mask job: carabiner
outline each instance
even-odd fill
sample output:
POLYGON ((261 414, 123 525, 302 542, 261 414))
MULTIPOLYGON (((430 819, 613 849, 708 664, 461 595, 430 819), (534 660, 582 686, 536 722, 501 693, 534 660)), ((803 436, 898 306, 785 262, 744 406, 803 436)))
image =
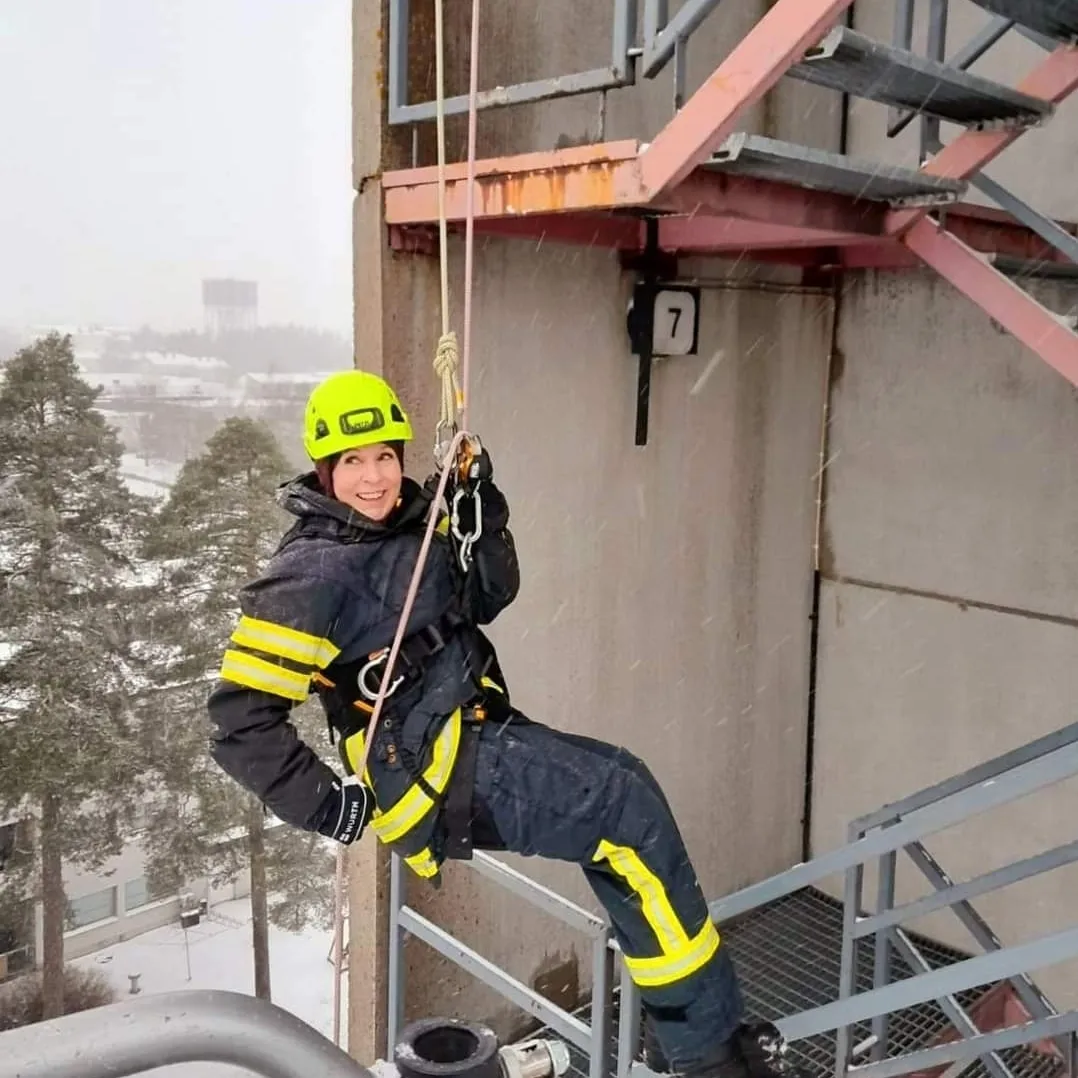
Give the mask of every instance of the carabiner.
MULTIPOLYGON (((386 648, 372 657, 361 669, 357 677, 357 684, 360 692, 367 700, 373 702, 377 700, 380 683, 372 691, 367 684, 367 678, 368 674, 387 660, 390 650, 386 648)), ((400 674, 386 692, 385 697, 388 698, 393 695, 405 678, 404 674, 400 674)))
POLYGON ((467 573, 471 564, 471 548, 482 535, 482 502, 478 481, 471 491, 458 487, 454 493, 451 505, 450 528, 452 534, 458 543, 458 557, 463 571, 467 573), (475 527, 474 532, 464 533, 460 527, 459 504, 465 496, 471 497, 474 503, 475 527))

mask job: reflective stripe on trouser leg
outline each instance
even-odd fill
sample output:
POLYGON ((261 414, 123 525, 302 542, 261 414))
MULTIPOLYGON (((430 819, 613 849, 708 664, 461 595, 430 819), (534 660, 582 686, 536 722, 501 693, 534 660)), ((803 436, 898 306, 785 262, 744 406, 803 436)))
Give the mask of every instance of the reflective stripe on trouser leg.
POLYGON ((675 819, 657 781, 643 762, 623 749, 589 738, 557 731, 541 724, 513 723, 488 725, 480 738, 475 795, 506 851, 579 863, 608 915, 623 955, 639 961, 635 976, 649 1019, 665 1055, 678 1070, 714 1057, 742 1021, 743 1003, 732 961, 710 922, 706 902, 675 819), (686 960, 679 970, 672 961, 662 977, 654 977, 658 966, 666 964, 672 953, 686 960), (699 939, 700 952, 690 948, 699 939))
POLYGON ((664 884, 645 864, 637 852, 629 847, 615 845, 604 839, 600 843, 592 859, 596 863, 607 861, 612 872, 622 879, 629 890, 635 895, 640 913, 653 934, 659 953, 653 956, 641 956, 628 949, 623 956, 631 977, 639 987, 660 987, 674 984, 695 973, 711 959, 720 946, 720 938, 714 923, 706 915, 703 925, 691 934, 674 910, 664 884))

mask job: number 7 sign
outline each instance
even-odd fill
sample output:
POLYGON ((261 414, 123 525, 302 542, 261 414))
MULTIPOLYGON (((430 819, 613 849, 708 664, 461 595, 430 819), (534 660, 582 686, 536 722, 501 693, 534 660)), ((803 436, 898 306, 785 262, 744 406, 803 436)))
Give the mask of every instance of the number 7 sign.
POLYGON ((697 351, 699 331, 699 304, 700 292, 698 288, 684 287, 663 287, 655 292, 653 311, 653 354, 663 356, 695 355, 697 351))

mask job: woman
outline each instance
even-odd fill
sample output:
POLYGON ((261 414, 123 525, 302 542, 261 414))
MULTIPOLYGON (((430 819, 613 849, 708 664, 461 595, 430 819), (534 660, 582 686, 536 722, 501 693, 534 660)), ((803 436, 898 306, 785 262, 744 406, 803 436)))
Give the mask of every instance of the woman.
POLYGON ((432 493, 403 475, 404 444, 413 438, 409 421, 394 391, 375 375, 356 370, 333 375, 313 390, 306 409, 305 446, 315 470, 281 487, 280 503, 297 518, 259 578, 242 589, 240 617, 207 705, 213 723, 212 754, 217 763, 285 822, 344 843, 354 842, 368 826, 421 876, 435 880, 445 858, 468 858, 475 847, 578 862, 608 915, 644 1004, 654 1065, 717 1078, 773 1078, 777 1031, 771 1026, 746 1027, 733 965, 707 912, 706 903, 663 792, 644 764, 623 749, 535 724, 513 707, 492 646, 478 626, 490 623, 517 596, 519 573, 506 500, 496 486, 486 451, 480 457, 479 517, 451 531, 443 518, 431 547, 364 775, 354 775, 431 507, 432 493), (350 781, 344 782, 298 737, 288 712, 313 689, 319 693, 350 781), (479 537, 464 550, 458 534, 473 534, 479 524, 479 537))

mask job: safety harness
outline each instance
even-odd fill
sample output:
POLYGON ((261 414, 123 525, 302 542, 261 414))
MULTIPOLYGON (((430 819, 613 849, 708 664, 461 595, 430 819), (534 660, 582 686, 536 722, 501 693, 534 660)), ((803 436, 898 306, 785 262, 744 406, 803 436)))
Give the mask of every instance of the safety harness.
MULTIPOLYGON (((481 724, 490 717, 509 718, 510 709, 502 687, 484 674, 477 674, 476 695, 449 718, 461 724, 451 774, 435 788, 424 773, 422 761, 413 759, 411 754, 390 743, 387 759, 390 764, 400 763, 431 803, 430 812, 443 808, 446 831, 444 854, 447 859, 470 860, 474 847, 472 831, 472 801, 481 724)), ((341 756, 346 769, 353 770, 346 747, 355 736, 368 737, 370 721, 389 649, 385 648, 369 656, 346 663, 333 663, 324 674, 316 673, 312 685, 324 701, 331 742, 337 733, 341 739, 341 756)), ((392 730, 396 721, 406 715, 415 702, 429 664, 469 622, 457 609, 452 608, 432 622, 402 639, 392 681, 382 709, 382 729, 392 730)), ((477 647, 470 647, 468 659, 472 670, 485 670, 492 657, 483 655, 477 647)))

